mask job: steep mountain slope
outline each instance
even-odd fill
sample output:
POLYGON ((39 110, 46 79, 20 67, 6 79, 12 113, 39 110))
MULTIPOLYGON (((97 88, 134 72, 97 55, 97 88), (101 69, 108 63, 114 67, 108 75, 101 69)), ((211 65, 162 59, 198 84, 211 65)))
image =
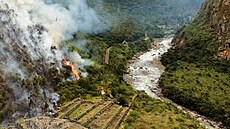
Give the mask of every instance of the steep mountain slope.
MULTIPOLYGON (((122 38, 128 35, 136 35, 136 37, 142 36, 147 32, 149 36, 154 37, 162 37, 167 34, 171 34, 177 30, 183 25, 191 21, 193 17, 198 10, 200 6, 205 0, 134 0, 130 1, 124 0, 104 0, 100 1, 94 0, 89 0, 89 3, 93 6, 103 3, 103 11, 99 10, 98 14, 104 11, 108 11, 111 15, 107 18, 114 24, 119 26, 112 26, 116 28, 121 25, 131 29, 132 27, 133 34, 128 31, 124 31, 127 33, 122 33, 119 35, 124 35, 122 38)), ((130 38, 126 38, 126 40, 130 38)))
MULTIPOLYGON (((19 115, 19 112, 27 112, 26 114, 32 116, 44 112, 38 109, 45 108, 45 103, 50 104, 49 100, 52 93, 51 86, 51 81, 47 81, 46 78, 51 77, 51 74, 48 72, 49 64, 46 59, 49 57, 51 61, 56 58, 51 51, 47 51, 44 45, 46 42, 46 46, 51 45, 51 42, 46 41, 47 37, 46 32, 43 26, 39 24, 29 24, 23 26, 21 22, 20 16, 26 15, 26 13, 22 12, 21 13, 19 8, 15 8, 8 4, 3 1, 0 2, 1 8, 0 14, 1 18, 0 23, 1 29, 0 36, 1 34, 0 40, 1 44, 0 51, 0 106, 1 109, 0 114, 0 121, 3 121, 3 118, 9 118, 12 113, 16 113, 15 116, 19 115), (20 15, 16 14, 20 11, 20 15), (49 87, 51 88, 46 88, 46 86, 49 87), (28 112, 31 110, 33 112, 28 112)), ((28 22, 28 19, 24 18, 24 22, 28 22)))
POLYGON ((195 1, 187 0, 160 0, 141 0, 143 1, 137 0, 128 1, 122 0, 104 0, 104 2, 108 3, 112 3, 116 6, 113 7, 118 11, 123 11, 130 14, 143 19, 140 19, 140 20, 152 22, 152 23, 160 25, 160 24, 165 25, 172 25, 179 24, 187 21, 184 19, 189 19, 189 16, 194 16, 194 15, 199 8, 202 2, 205 2, 202 0, 193 0, 195 1), (174 15, 174 14, 178 14, 179 15, 174 15), (172 22, 175 21, 177 22, 172 22))
POLYGON ((225 126, 230 127, 230 82, 230 80, 229 42, 229 36, 230 30, 229 26, 230 22, 230 0, 206 0, 193 22, 185 26, 179 31, 174 39, 174 48, 170 50, 167 54, 165 54, 161 60, 166 67, 166 71, 161 78, 161 85, 163 89, 163 94, 174 101, 183 105, 193 110, 195 110, 215 120, 222 121, 225 126))
POLYGON ((174 23, 166 26, 170 26, 188 22, 182 18, 189 19, 193 14, 189 11, 182 16, 171 17, 172 13, 182 14, 184 10, 172 11, 177 4, 169 1, 143 1, 140 0, 133 3, 128 1, 105 1, 95 0, 95 6, 92 1, 80 0, 63 1, 61 0, 23 0, 19 1, 11 0, 2 0, 0 3, 0 26, 1 30, 0 35, 0 41, 1 45, 0 52, 0 120, 5 125, 9 122, 14 122, 17 118, 24 117, 31 117, 39 115, 49 115, 54 113, 54 106, 57 106, 57 102, 62 103, 79 97, 89 99, 93 96, 100 96, 102 88, 106 93, 106 97, 110 97, 121 105, 127 106, 131 102, 132 98, 136 93, 130 86, 123 81, 122 76, 126 69, 126 63, 135 53, 147 50, 152 42, 151 38, 146 41, 142 39, 147 30, 150 37, 162 37, 164 33, 165 27, 158 27, 166 23, 162 21, 166 20, 168 24, 173 20, 174 23), (81 80, 77 80, 72 71, 76 64, 82 78, 81 80), (110 59, 107 65, 104 62, 104 52, 110 48, 110 59), (168 14, 162 18, 160 18, 166 10, 174 12, 168 14), (152 21, 152 15, 154 15, 154 19, 161 19, 158 25, 157 21, 152 21), (116 7, 121 7, 119 12, 112 9, 120 9, 116 7), (116 25, 107 25, 109 22, 116 25), (92 4, 93 9, 88 4, 92 4), (70 59, 73 63, 69 61, 66 57, 70 59), (81 57, 88 58, 83 60, 81 57), (181 20, 175 20, 179 17, 181 20), (133 7, 134 11, 130 10, 133 7), (123 42, 124 40, 129 42, 123 42))
POLYGON ((143 1, 137 0, 128 1, 122 0, 103 0, 106 2, 110 2, 115 4, 117 8, 118 11, 125 12, 129 14, 133 15, 146 24, 159 25, 167 25, 176 27, 180 27, 176 25, 182 25, 187 22, 189 22, 199 8, 202 2, 205 2, 202 0, 192 0, 194 1, 188 0, 141 0, 143 1))
POLYGON ((45 0, 35 0, 31 1, 23 0, 19 1, 9 0, 0 0, 0 30, 1 28, 0 37, 0 122, 6 123, 19 117, 28 117, 46 114, 54 111, 54 107, 57 103, 59 95, 55 93, 53 88, 60 82, 65 81, 68 79, 75 78, 71 71, 70 62, 67 61, 64 56, 71 56, 75 64, 79 64, 78 68, 83 67, 86 60, 82 60, 77 52, 68 52, 64 50, 60 50, 63 41, 72 38, 74 33, 78 31, 87 32, 89 33, 101 30, 103 27, 98 24, 101 22, 95 12, 87 6, 86 1, 77 1, 65 2, 57 0, 53 1, 45 0), (76 26, 77 24, 81 24, 81 26, 76 26))

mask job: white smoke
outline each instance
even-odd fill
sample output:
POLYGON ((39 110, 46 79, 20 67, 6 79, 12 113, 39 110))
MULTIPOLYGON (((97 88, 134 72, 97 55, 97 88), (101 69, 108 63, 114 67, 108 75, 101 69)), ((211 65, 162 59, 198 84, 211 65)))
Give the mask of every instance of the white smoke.
MULTIPOLYGON (((4 69, 5 74, 12 73, 18 73, 21 77, 21 79, 25 79, 32 74, 36 75, 43 72, 43 70, 47 62, 55 60, 60 61, 62 53, 59 51, 51 51, 51 47, 55 45, 58 49, 61 43, 66 40, 71 39, 73 34, 77 32, 92 33, 102 32, 107 27, 94 10, 87 5, 86 0, 37 0, 0 0, 0 70, 4 69), (32 73, 29 73, 31 69, 32 73)), ((49 91, 45 94, 40 92, 41 98, 34 97, 30 92, 20 86, 16 86, 12 89, 20 89, 22 95, 17 95, 17 101, 23 100, 32 105, 36 105, 31 109, 36 111, 35 115, 42 113, 41 109, 44 107, 43 102, 48 103, 50 108, 52 108, 52 103, 56 103, 59 97, 56 93, 51 93, 50 89, 43 89, 49 91), (48 95, 48 93, 52 94, 48 95)), ((77 52, 69 53, 69 57, 80 67, 90 64, 90 61, 82 59, 77 52)), ((86 75, 83 71, 83 76, 86 75)), ((14 91, 18 93, 18 90, 14 91)))
POLYGON ((82 59, 82 58, 78 53, 74 51, 75 52, 69 52, 68 55, 69 59, 73 62, 75 63, 73 64, 77 64, 76 68, 78 68, 82 77, 87 77, 88 73, 85 71, 84 70, 84 66, 88 66, 93 65, 93 62, 90 60, 86 59, 82 59))
MULTIPOLYGON (((61 42, 72 38, 72 35, 77 32, 92 33, 97 33, 105 30, 108 26, 96 12, 92 8, 88 6, 86 0, 70 0, 66 1, 60 0, 2 0, 1 5, 4 10, 11 10, 10 15, 7 14, 1 15, 1 21, 10 21, 9 27, 5 26, 0 28, 7 28, 1 32, 10 35, 4 39, 6 44, 8 44, 4 47, 9 48, 11 40, 14 39, 21 41, 17 44, 19 48, 26 49, 27 53, 31 59, 36 60, 44 58, 48 61, 53 61, 53 57, 60 61, 62 56, 56 57, 55 58, 53 54, 50 50, 51 46, 56 46, 58 49, 61 42), (11 30, 7 29, 11 27, 11 30)), ((72 54, 72 56, 76 55, 76 58, 74 56, 74 62, 80 63, 81 66, 83 61, 78 54, 72 54), (79 59, 77 62, 75 59, 79 59)), ((16 54, 9 53, 2 51, 3 54, 8 54, 11 60, 16 54)), ((15 68, 16 70, 16 65, 14 65, 15 68)))
POLYGON ((16 60, 7 59, 2 66, 2 67, 6 69, 4 69, 4 74, 8 75, 6 74, 11 73, 15 73, 15 72, 19 74, 20 78, 25 78, 27 76, 25 71, 27 71, 21 68, 20 70, 19 67, 20 67, 18 62, 14 61, 16 60))
POLYGON ((22 0, 18 1, 12 0, 8 0, 12 2, 14 6, 25 13, 19 13, 18 16, 18 21, 19 21, 22 28, 29 26, 27 25, 36 24, 40 24, 44 26, 48 31, 49 36, 51 36, 52 42, 57 45, 62 41, 71 38, 74 33, 79 31, 81 32, 90 33, 94 33, 99 32, 106 28, 106 26, 100 19, 100 18, 93 9, 88 6, 85 0, 70 0, 66 1, 60 0, 22 0))

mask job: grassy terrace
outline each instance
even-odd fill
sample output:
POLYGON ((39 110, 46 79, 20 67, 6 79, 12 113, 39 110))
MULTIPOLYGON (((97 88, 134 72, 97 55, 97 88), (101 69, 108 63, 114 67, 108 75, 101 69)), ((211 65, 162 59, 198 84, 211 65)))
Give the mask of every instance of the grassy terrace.
POLYGON ((119 125, 122 120, 125 116, 127 114, 125 114, 128 110, 130 108, 127 107, 123 107, 125 108, 122 108, 121 112, 120 112, 115 116, 111 122, 110 124, 109 122, 109 126, 108 124, 107 129, 112 129, 117 128, 121 125, 119 125))
POLYGON ((64 118, 66 114, 70 112, 72 110, 74 110, 72 109, 76 107, 82 102, 80 101, 75 101, 74 99, 74 102, 68 104, 70 105, 66 106, 66 108, 61 108, 61 109, 58 113, 57 119, 58 118, 64 118))
POLYGON ((78 108, 73 111, 68 117, 70 120, 74 120, 84 113, 88 110, 94 106, 94 105, 95 104, 91 103, 86 102, 86 103, 81 104, 78 108))
POLYGON ((93 109, 93 110, 88 113, 83 117, 78 120, 78 122, 82 124, 86 123, 89 119, 93 117, 97 114, 99 113, 97 112, 99 112, 103 109, 105 108, 113 102, 110 101, 106 101, 108 102, 104 102, 104 103, 99 105, 93 109))
POLYGON ((110 123, 110 121, 116 114, 121 108, 119 105, 115 105, 115 104, 113 105, 109 108, 103 113, 100 115, 89 124, 88 127, 91 127, 95 129, 102 129, 106 127, 104 126, 106 126, 109 121, 110 123))
POLYGON ((58 114, 61 114, 63 118, 65 118, 73 122, 78 123, 86 127, 98 128, 99 129, 105 128, 110 129, 118 128, 127 114, 129 107, 125 107, 115 104, 113 99, 105 100, 104 100, 92 98, 87 100, 81 99, 73 100, 73 102, 69 102, 59 109, 61 109, 58 114))

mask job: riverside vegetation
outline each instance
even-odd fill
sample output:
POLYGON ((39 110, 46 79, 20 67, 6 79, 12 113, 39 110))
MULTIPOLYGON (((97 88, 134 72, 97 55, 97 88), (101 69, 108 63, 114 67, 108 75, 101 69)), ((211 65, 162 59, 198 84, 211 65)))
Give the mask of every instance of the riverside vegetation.
MULTIPOLYGON (((72 101, 77 98, 81 98, 89 100, 95 97, 101 96, 101 90, 104 90, 106 94, 102 97, 110 98, 120 105, 124 106, 132 105, 131 110, 126 119, 123 125, 124 128, 181 128, 204 128, 199 123, 188 115, 180 111, 168 102, 165 102, 151 98, 144 93, 135 91, 131 86, 124 82, 123 75, 126 70, 126 63, 133 55, 139 52, 147 51, 154 39, 144 40, 143 39, 146 30, 151 37, 158 38, 164 36, 164 32, 172 29, 168 24, 169 28, 160 28, 158 25, 162 25, 165 18, 160 18, 162 19, 159 24, 152 22, 153 26, 149 25, 137 20, 139 15, 133 15, 137 12, 127 13, 128 7, 133 4, 128 2, 120 7, 126 11, 119 11, 111 15, 115 17, 118 16, 120 20, 116 26, 105 32, 96 34, 90 34, 76 33, 73 39, 65 42, 65 46, 67 46, 69 52, 77 52, 84 58, 93 60, 93 65, 84 67, 83 71, 87 71, 88 76, 77 81, 68 81, 62 82, 63 78, 69 78, 72 69, 68 66, 63 65, 63 68, 60 73, 54 68, 50 68, 47 72, 50 74, 48 79, 43 74, 29 77, 22 82, 23 86, 32 91, 32 93, 36 95, 38 89, 42 86, 46 85, 47 80, 51 80, 52 88, 60 94, 60 98, 59 105, 63 105, 67 102, 72 101), (85 45, 85 49, 80 49, 80 47, 74 43, 80 39, 87 39, 85 45), (108 48, 110 48, 109 62, 107 65, 104 61, 105 53, 108 48), (132 103, 132 98, 138 94, 137 98, 132 103)), ((15 110, 11 108, 10 102, 8 100, 11 96, 11 89, 7 87, 7 84, 3 83, 4 79, 0 78, 1 101, 4 101, 0 107, 4 109, 0 111, 0 121, 10 117, 15 110)), ((117 2, 107 2, 106 7, 108 12, 112 12, 113 8, 111 7, 119 7, 110 5, 117 2)), ((143 6, 140 2, 135 2, 135 6, 139 7, 143 6)), ((15 82, 18 82, 17 77, 12 75, 9 79, 15 79, 15 82)), ((160 2, 163 6, 167 6, 166 2, 160 2)), ((188 15, 184 15, 181 19, 189 17, 188 15)), ((152 14, 148 14, 145 18, 147 18, 152 14)), ((178 23, 175 19, 175 24, 178 23)), ((145 13, 144 10, 141 15, 145 13)), ((154 18, 157 19, 158 15, 154 18)))
MULTIPOLYGON (((57 91, 61 94, 61 101, 63 102, 71 100, 75 98, 81 97, 85 99, 90 99, 93 97, 101 96, 100 92, 102 89, 106 91, 106 95, 105 96, 109 97, 113 96, 113 100, 124 106, 132 105, 131 110, 128 116, 123 125, 123 128, 163 128, 187 128, 187 127, 196 129, 197 128, 203 128, 196 120, 187 114, 180 111, 174 106, 168 102, 164 102, 159 100, 156 100, 150 97, 145 93, 139 93, 133 89, 130 85, 126 84, 123 79, 123 75, 126 70, 126 62, 136 53, 142 51, 146 51, 150 46, 151 40, 145 41, 141 39, 139 41, 129 42, 122 44, 118 44, 110 43, 111 39, 106 41, 104 37, 99 38, 106 35, 102 35, 98 36, 91 35, 87 37, 91 39, 91 43, 87 46, 90 53, 95 53, 97 54, 88 55, 82 51, 78 52, 83 56, 90 57, 94 60, 94 67, 90 66, 86 68, 86 69, 89 74, 87 78, 84 78, 78 81, 66 82, 59 83, 57 91), (110 47, 110 59, 109 64, 104 64, 104 59, 105 51, 110 47), (138 93, 137 99, 132 102, 132 98, 138 93), (97 46, 89 46, 96 43, 99 45, 97 46), (156 116, 157 118, 153 120, 156 116)), ((72 50, 78 50, 72 46, 72 50)), ((68 42, 71 44, 71 41, 68 42)))
MULTIPOLYGON (((215 8, 215 5, 219 2, 219 3, 229 7, 223 1, 207 1, 203 8, 192 23, 185 26, 178 32, 174 40, 175 47, 165 54, 161 60, 166 67, 166 69, 161 78, 160 84, 162 87, 162 91, 165 96, 182 105, 198 112, 215 120, 220 121, 229 128, 230 126, 230 67, 230 61, 225 59, 221 59, 217 58, 217 54, 219 50, 226 42, 220 39, 220 37, 228 37, 224 35, 229 33, 226 29, 225 34, 219 34, 218 30, 219 26, 212 26, 212 22, 213 22, 211 18, 215 17, 212 12, 215 8)), ((220 4, 219 9, 215 12, 222 14, 219 10, 226 10, 220 4)), ((221 20, 217 21, 221 23, 221 20)))
MULTIPOLYGON (((88 34, 76 33, 74 39, 65 42, 64 44, 69 48, 69 52, 77 51, 83 58, 90 59, 95 62, 93 66, 87 66, 85 69, 89 74, 87 78, 83 78, 79 81, 63 82, 59 82, 63 76, 68 76, 70 69, 67 65, 65 69, 61 72, 65 74, 61 76, 57 76, 57 70, 53 69, 50 69, 51 73, 54 73, 52 78, 55 90, 61 94, 61 100, 62 102, 73 99, 77 97, 98 96, 100 89, 107 89, 115 98, 124 99, 124 102, 127 103, 130 97, 135 93, 127 84, 123 82, 122 76, 126 70, 126 64, 127 60, 131 58, 135 53, 148 50, 153 40, 151 39, 146 41, 142 39, 146 31, 146 28, 150 28, 144 23, 139 23, 141 22, 137 20, 137 16, 135 12, 127 13, 130 9, 135 7, 142 8, 142 6, 146 6, 149 4, 143 5, 138 1, 133 3, 121 1, 114 1, 104 0, 104 7, 108 13, 112 13, 110 17, 114 20, 122 20, 118 21, 116 26, 105 32, 97 34, 88 34), (85 49, 79 49, 75 42, 80 39, 88 39, 89 43, 88 41, 85 45, 85 49), (111 48, 110 57, 110 63, 105 65, 104 61, 104 57, 106 49, 111 48), (122 41, 128 41, 123 44, 122 41), (117 9, 121 8, 121 10, 117 9)), ((193 16, 195 11, 199 6, 199 2, 194 2, 193 6, 187 1, 182 3, 188 7, 193 8, 181 16, 181 19, 186 18, 193 16)), ((175 11, 182 13, 181 8, 177 10, 172 8, 173 5, 175 5, 175 1, 167 3, 169 1, 159 1, 158 5, 159 7, 155 11, 160 12, 164 11, 160 7, 170 8, 175 11)), ((164 35, 163 30, 157 27, 157 25, 164 24, 162 20, 158 22, 160 24, 155 23, 153 30, 147 32, 154 34, 151 36, 157 37, 161 37, 164 35), (157 34, 160 30, 161 34, 157 34)), ((141 13, 146 15, 143 15, 143 19, 149 17, 154 10, 154 8, 148 10, 141 9, 141 13), (149 12, 147 15, 145 12, 149 12)), ((97 1, 87 1, 92 6, 96 6, 97 1)), ((184 24, 189 21, 180 22, 182 24, 184 24)), ((154 15, 155 18, 160 16, 158 15, 154 15)), ((174 23, 180 23, 179 20, 174 23)), ((150 3, 150 0, 145 2, 150 3)), ((172 15, 173 13, 167 14, 172 15)), ((100 11, 100 8, 97 10, 100 11)), ((176 20, 177 18, 173 18, 176 20)))

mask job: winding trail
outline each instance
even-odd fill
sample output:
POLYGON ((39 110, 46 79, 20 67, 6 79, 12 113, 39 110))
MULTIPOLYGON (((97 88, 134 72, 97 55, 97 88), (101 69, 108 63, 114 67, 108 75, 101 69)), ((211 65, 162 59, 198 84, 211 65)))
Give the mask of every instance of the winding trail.
POLYGON ((127 69, 128 74, 124 75, 124 79, 127 83, 131 84, 133 88, 140 91, 144 91, 150 96, 156 99, 160 99, 165 101, 169 101, 179 109, 183 111, 184 113, 188 113, 189 114, 199 121, 201 125, 203 125, 208 129, 221 129, 221 124, 213 121, 197 113, 183 107, 171 101, 166 98, 161 94, 161 90, 158 84, 159 79, 161 75, 164 71, 164 67, 160 62, 160 57, 171 48, 171 44, 172 38, 167 38, 160 41, 154 43, 154 47, 147 52, 143 53, 139 53, 137 54, 129 61, 128 66, 128 71, 127 69))

